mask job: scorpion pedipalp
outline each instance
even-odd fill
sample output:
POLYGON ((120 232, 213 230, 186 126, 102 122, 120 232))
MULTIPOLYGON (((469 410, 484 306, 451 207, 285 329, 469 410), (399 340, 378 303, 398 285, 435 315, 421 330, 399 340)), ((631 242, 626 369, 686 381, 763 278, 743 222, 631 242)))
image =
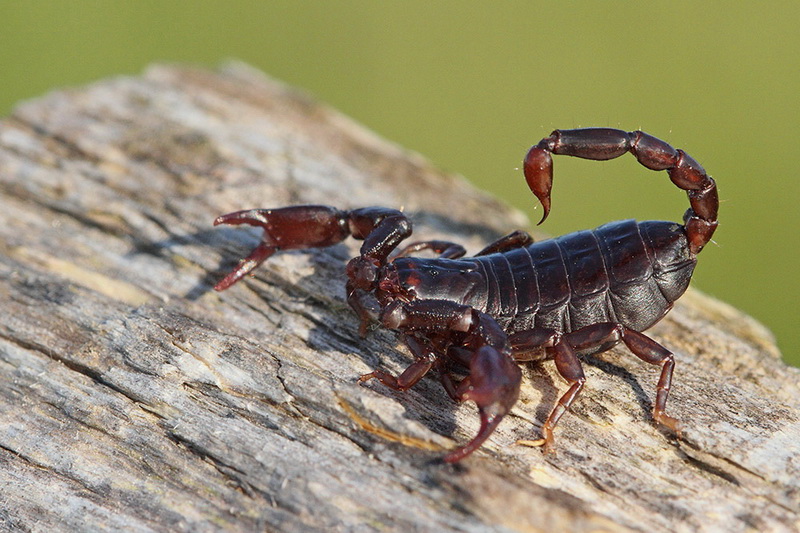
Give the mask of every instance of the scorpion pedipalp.
POLYGON ((215 285, 215 290, 222 291, 234 284, 279 250, 299 249, 326 246, 340 242, 349 235, 346 224, 346 213, 327 206, 296 206, 278 209, 253 209, 240 211, 220 216, 214 221, 214 225, 239 225, 243 224, 260 227, 264 230, 261 242, 248 256, 240 261, 236 268, 215 285))
POLYGON ((479 410, 480 426, 478 433, 470 442, 450 452, 444 457, 444 461, 451 463, 459 461, 481 446, 494 431, 497 426, 518 400, 521 380, 521 371, 512 358, 493 347, 487 345, 478 349, 472 357, 469 366, 470 373, 456 389, 456 394, 460 401, 471 400, 475 402, 479 410))

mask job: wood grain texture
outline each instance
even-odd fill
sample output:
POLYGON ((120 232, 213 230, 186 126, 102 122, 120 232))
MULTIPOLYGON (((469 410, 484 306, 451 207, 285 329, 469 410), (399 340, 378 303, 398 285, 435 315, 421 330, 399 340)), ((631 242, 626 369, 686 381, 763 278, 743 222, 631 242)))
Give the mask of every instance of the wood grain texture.
POLYGON ((232 64, 215 71, 157 65, 141 76, 108 80, 80 89, 57 92, 19 106, 0 126, 0 529, 12 530, 205 531, 788 531, 800 529, 800 375, 782 363, 769 333, 755 321, 722 303, 691 290, 650 334, 676 352, 677 366, 669 412, 683 421, 686 435, 679 441, 657 430, 650 416, 658 372, 621 349, 586 359, 587 389, 556 430, 557 454, 515 445, 516 439, 533 438, 564 385, 550 363, 527 367, 520 402, 487 445, 459 466, 437 462, 444 451, 472 437, 479 424, 473 404, 454 406, 435 379, 426 379, 408 393, 396 393, 377 384, 357 385, 356 377, 377 367, 397 372, 409 362, 391 332, 378 331, 359 339, 356 320, 344 301, 343 266, 359 245, 353 241, 323 250, 278 254, 246 281, 219 295, 210 286, 258 241, 256 231, 210 227, 215 215, 245 208, 320 202, 345 208, 373 205, 401 207, 413 218, 417 237, 456 240, 473 252, 498 235, 527 224, 522 216, 412 154, 388 143, 333 110, 242 65, 232 64))

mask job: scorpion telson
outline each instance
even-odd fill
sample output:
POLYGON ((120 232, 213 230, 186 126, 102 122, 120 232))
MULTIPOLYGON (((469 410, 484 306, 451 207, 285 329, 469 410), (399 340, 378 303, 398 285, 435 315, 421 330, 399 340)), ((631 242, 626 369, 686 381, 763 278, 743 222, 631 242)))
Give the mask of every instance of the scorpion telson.
POLYGON ((326 206, 311 205, 241 211, 217 217, 215 224, 246 224, 264 228, 262 242, 214 287, 224 291, 277 251, 330 246, 350 236, 363 241, 359 254, 346 267, 348 301, 360 319, 362 336, 372 321, 399 332, 415 360, 398 377, 378 369, 359 378, 360 383, 374 378, 394 390, 407 390, 433 369, 455 401, 473 400, 477 405, 481 423, 478 433, 469 443, 448 453, 443 460, 456 463, 480 447, 518 400, 521 375, 517 362, 552 359, 569 386, 542 426, 540 439, 523 442, 552 449, 554 427, 582 390, 585 378, 577 352, 603 352, 621 341, 635 355, 647 363, 661 366, 653 412, 654 421, 679 435, 680 422, 665 413, 675 361, 671 352, 642 333, 662 318, 687 288, 700 252, 717 228, 718 195, 715 183, 691 156, 646 133, 603 128, 557 130, 530 149, 524 161, 525 180, 544 208, 543 222, 550 210, 553 154, 597 160, 613 159, 630 151, 645 168, 665 171, 676 186, 687 192, 690 204, 681 225, 674 222, 625 220, 539 242, 520 230, 507 235, 470 258, 460 245, 444 241, 418 242, 396 249, 412 232, 411 222, 397 209, 370 207, 345 211, 326 206), (434 259, 411 256, 425 249, 439 255, 434 259))

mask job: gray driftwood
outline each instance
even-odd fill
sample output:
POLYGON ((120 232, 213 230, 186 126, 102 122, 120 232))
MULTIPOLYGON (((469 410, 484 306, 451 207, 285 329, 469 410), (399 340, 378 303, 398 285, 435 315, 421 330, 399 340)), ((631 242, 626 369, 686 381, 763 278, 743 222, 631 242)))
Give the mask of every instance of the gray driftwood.
POLYGON ((526 224, 519 214, 454 177, 439 172, 420 157, 388 143, 331 109, 240 64, 216 72, 174 67, 152 67, 143 76, 107 80, 79 90, 60 91, 19 106, 0 128, 0 528, 39 531, 75 529, 122 531, 598 531, 796 531, 800 490, 798 371, 783 364, 767 330, 745 315, 697 292, 690 292, 651 335, 677 352, 677 369, 669 411, 685 423, 685 437, 678 441, 655 428, 649 415, 658 371, 619 349, 600 358, 586 357, 587 389, 557 430, 557 454, 515 445, 516 439, 532 439, 564 386, 550 363, 526 368, 521 401, 488 444, 459 466, 437 463, 443 452, 473 436, 478 422, 473 404, 455 406, 433 378, 402 395, 377 384, 357 385, 356 377, 378 366, 398 373, 409 361, 390 332, 379 331, 359 339, 356 320, 345 303, 342 268, 359 243, 276 256, 252 278, 219 295, 210 286, 258 241, 254 230, 210 227, 215 215, 245 208, 319 202, 344 207, 387 205, 408 211, 421 238, 442 237, 466 243, 473 252, 494 237, 526 224))

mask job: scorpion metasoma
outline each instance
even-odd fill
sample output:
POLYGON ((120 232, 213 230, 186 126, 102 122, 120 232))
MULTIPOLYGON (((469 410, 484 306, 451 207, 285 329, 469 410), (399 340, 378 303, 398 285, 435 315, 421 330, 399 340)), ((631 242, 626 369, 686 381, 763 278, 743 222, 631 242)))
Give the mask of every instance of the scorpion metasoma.
POLYGON ((413 386, 432 369, 436 370, 446 391, 457 401, 473 400, 478 406, 481 425, 474 439, 444 456, 445 462, 456 462, 470 455, 488 438, 518 399, 521 377, 518 362, 552 359, 569 386, 542 426, 540 439, 526 443, 552 448, 554 427, 582 390, 585 380, 578 353, 606 351, 620 341, 643 362, 662 366, 652 413, 656 423, 680 435, 680 423, 665 412, 674 366, 673 353, 642 333, 663 317, 688 287, 699 253, 717 228, 718 196, 715 183, 692 157, 647 133, 603 128, 557 130, 530 149, 523 163, 527 184, 543 206, 542 223, 549 213, 552 181, 552 153, 606 161, 630 152, 649 170, 666 170, 672 182, 688 194, 690 205, 682 225, 674 222, 625 220, 535 243, 527 233, 516 230, 468 258, 462 245, 444 241, 416 242, 396 252, 397 246, 413 232, 411 222, 401 211, 383 207, 368 207, 345 211, 326 206, 310 205, 240 211, 217 217, 215 224, 246 224, 264 228, 261 244, 214 288, 224 291, 277 251, 331 246, 350 236, 364 241, 359 252, 346 266, 348 302, 360 319, 362 337, 371 321, 399 332, 415 360, 398 377, 378 369, 359 378, 359 383, 372 379, 401 392, 413 386), (410 257, 423 249, 439 255, 435 258, 410 257))

